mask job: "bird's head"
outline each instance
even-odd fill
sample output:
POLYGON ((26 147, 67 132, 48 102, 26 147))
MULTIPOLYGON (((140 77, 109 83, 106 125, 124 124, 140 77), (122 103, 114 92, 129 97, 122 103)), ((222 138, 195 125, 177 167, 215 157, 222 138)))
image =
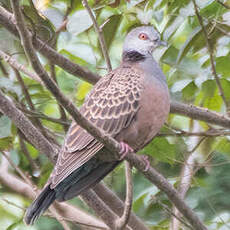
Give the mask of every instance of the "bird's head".
POLYGON ((165 42, 161 41, 160 36, 160 34, 151 26, 142 26, 134 29, 129 32, 126 37, 125 40, 123 47, 123 54, 131 52, 136 52, 144 56, 147 56, 152 54, 153 50, 157 47, 161 45, 166 45, 165 42))

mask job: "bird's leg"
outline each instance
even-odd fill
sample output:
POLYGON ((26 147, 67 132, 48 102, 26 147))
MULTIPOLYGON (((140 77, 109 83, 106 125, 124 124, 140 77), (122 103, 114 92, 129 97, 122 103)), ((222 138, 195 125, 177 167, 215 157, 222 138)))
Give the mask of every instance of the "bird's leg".
POLYGON ((121 156, 119 160, 123 160, 126 155, 130 152, 134 152, 134 151, 129 145, 122 141, 120 143, 120 149, 121 149, 119 153, 120 153, 121 156))
POLYGON ((141 157, 145 164, 145 167, 144 172, 148 171, 150 167, 150 163, 148 159, 148 156, 146 155, 141 155, 141 157))

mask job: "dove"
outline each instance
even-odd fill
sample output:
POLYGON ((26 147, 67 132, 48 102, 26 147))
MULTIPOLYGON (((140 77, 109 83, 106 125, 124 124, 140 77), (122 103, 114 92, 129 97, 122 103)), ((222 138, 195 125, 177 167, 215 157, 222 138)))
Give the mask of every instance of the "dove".
POLYGON ((132 29, 126 36, 123 47, 122 60, 120 66, 110 72, 99 80, 90 92, 80 110, 82 114, 104 133, 116 139, 120 144, 120 159, 113 158, 106 147, 75 122, 73 121, 68 131, 66 136, 56 164, 44 188, 27 210, 25 216, 24 221, 28 224, 33 224, 55 200, 60 201, 65 201, 70 199, 93 187, 118 165, 127 154, 132 151, 137 151, 141 149, 149 143, 159 131, 167 118, 170 106, 170 98, 165 76, 157 62, 153 58, 152 53, 157 47, 163 44, 157 31, 151 26, 143 26, 132 29))

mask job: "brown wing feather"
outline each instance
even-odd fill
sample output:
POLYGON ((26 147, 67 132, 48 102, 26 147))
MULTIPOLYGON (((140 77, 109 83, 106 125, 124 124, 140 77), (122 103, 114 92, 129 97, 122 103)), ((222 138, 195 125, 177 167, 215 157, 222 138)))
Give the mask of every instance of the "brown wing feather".
MULTIPOLYGON (((141 84, 141 76, 138 70, 127 68, 118 68, 107 75, 98 82, 90 93, 80 110, 84 116, 92 122, 99 128, 100 128, 106 133, 114 137, 123 129, 129 125, 139 108, 140 95, 143 88, 141 84)), ((52 188, 95 155, 104 145, 95 140, 96 139, 74 122, 73 122, 66 137, 63 149, 59 155, 58 161, 52 174, 52 188)))

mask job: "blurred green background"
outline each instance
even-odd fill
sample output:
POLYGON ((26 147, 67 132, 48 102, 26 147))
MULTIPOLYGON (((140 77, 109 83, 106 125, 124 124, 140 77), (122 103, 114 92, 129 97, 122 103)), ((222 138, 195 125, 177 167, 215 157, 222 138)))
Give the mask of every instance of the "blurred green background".
MULTIPOLYGON (((89 5, 94 11, 95 16, 99 25, 106 24, 102 27, 113 69, 117 67, 121 61, 122 45, 126 34, 133 27, 144 24, 152 24, 162 35, 162 39, 168 42, 168 46, 159 48, 154 53, 154 57, 159 62, 166 76, 172 99, 178 101, 207 108, 226 115, 230 105, 225 105, 219 91, 211 68, 210 55, 202 28, 198 20, 194 10, 193 2, 189 0, 138 0, 122 1, 90 0, 89 5)), ((162 129, 162 135, 158 137, 140 152, 150 156, 151 163, 176 187, 180 184, 181 172, 187 158, 191 156, 194 164, 193 174, 185 200, 211 230, 225 230, 230 229, 230 144, 228 135, 222 136, 208 137, 204 135, 192 137, 180 132, 204 132, 219 127, 170 113, 167 123, 162 129)), ((106 74, 106 64, 103 57, 97 35, 87 12, 82 5, 81 1, 59 0, 33 0, 35 8, 30 0, 22 0, 23 11, 26 16, 27 25, 34 33, 53 47, 60 53, 72 61, 101 75, 106 74), (64 19, 68 23, 63 26, 64 19)), ((230 0, 196 0, 200 14, 207 32, 217 74, 220 80, 226 100, 230 101, 230 0)), ((168 229, 171 221, 171 215, 166 208, 172 209, 172 205, 166 196, 134 169, 133 173, 134 185, 134 194, 133 211, 144 220, 151 230, 163 230, 168 229)), ((25 208, 30 204, 30 200, 5 187, 0 184, 0 229, 15 230, 42 230, 46 229, 53 230, 63 229, 61 225, 54 219, 47 217, 41 217, 33 227, 26 227, 22 220, 25 208)), ((22 151, 17 130, 8 118, 2 115, 0 119, 0 150, 8 153, 13 162, 26 174, 31 175, 36 171, 22 151)), ((22 74, 24 80, 37 113, 59 119, 60 113, 58 105, 50 93, 43 87, 35 81, 22 74)), ((85 97, 91 88, 91 85, 66 72, 59 67, 55 65, 56 80, 61 90, 79 106, 83 103, 85 97)), ((0 88, 10 97, 28 109, 28 104, 13 70, 4 61, 0 60, 0 88)), ((0 50, 10 54, 22 64, 32 71, 25 57, 20 41, 0 25, 0 50)), ((44 185, 52 169, 52 165, 47 158, 28 143, 25 143, 30 155, 38 167, 40 175, 30 177, 40 189, 44 185)), ((124 198, 125 191, 124 166, 120 164, 105 180, 106 184, 120 196, 124 198)), ((40 119, 43 125, 57 142, 61 145, 65 132, 62 125, 45 119, 40 119)), ((77 205, 87 211, 92 211, 76 197, 69 202, 77 205)), ((46 70, 50 73, 52 68, 48 60, 39 55, 41 61, 46 70)), ((10 11, 10 5, 8 0, 1 0, 0 5, 10 11)), ((15 169, 10 167, 10 173, 19 176, 15 169)), ((81 228, 76 225, 70 225, 73 230, 81 228)), ((180 229, 187 229, 182 225, 180 229)))

